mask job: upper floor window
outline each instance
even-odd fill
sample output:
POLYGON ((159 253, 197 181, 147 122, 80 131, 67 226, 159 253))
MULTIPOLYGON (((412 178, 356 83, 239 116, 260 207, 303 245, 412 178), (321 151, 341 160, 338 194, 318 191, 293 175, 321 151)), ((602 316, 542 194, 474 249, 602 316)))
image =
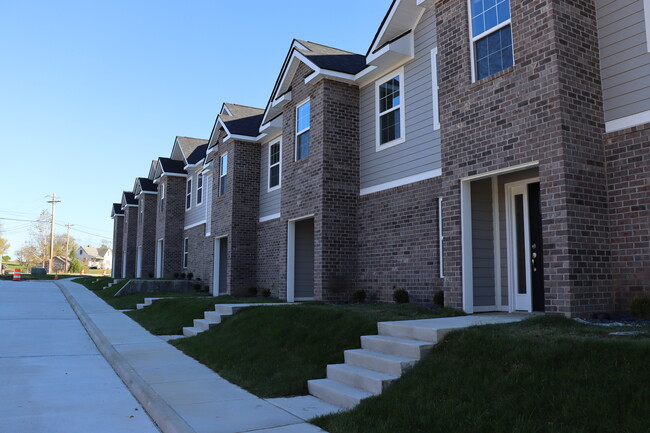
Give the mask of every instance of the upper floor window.
POLYGON ((192 194, 192 180, 190 179, 187 180, 186 199, 186 209, 190 209, 192 200, 191 198, 192 194))
POLYGON ((473 55, 472 67, 474 75, 474 80, 480 80, 512 66, 514 61, 510 9, 510 0, 467 0, 470 2, 471 20, 470 26, 473 55))
POLYGON ((198 174, 197 179, 196 201, 196 204, 199 205, 202 203, 203 193, 203 174, 198 174))
POLYGON ((308 101, 297 107, 296 112, 296 161, 309 156, 310 148, 310 101, 308 101))
POLYGON ((227 153, 220 156, 220 184, 219 195, 221 196, 225 195, 227 191, 228 173, 228 155, 227 153))
POLYGON ((378 150, 402 143, 405 139, 405 133, 404 126, 405 122, 404 113, 404 71, 403 68, 381 79, 376 82, 376 120, 377 148, 378 150))
POLYGON ((440 129, 439 110, 439 90, 438 67, 438 51, 436 46, 431 52, 431 60, 432 82, 433 108, 433 129, 436 130, 440 129))
POLYGON ((159 210, 162 212, 164 208, 165 190, 165 185, 163 184, 161 184, 159 188, 160 194, 160 199, 159 210))
POLYGON ((276 189, 280 187, 281 165, 281 141, 279 141, 274 143, 269 146, 269 157, 268 190, 271 191, 276 189))

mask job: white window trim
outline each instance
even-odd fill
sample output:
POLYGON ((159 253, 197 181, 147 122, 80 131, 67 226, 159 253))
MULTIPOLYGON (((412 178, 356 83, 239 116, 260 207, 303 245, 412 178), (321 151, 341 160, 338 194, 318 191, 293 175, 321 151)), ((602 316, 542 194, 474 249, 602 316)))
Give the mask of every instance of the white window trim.
POLYGON ((375 101, 376 151, 379 151, 387 149, 405 142, 406 138, 405 111, 405 103, 406 101, 404 87, 405 89, 405 80, 404 67, 401 67, 382 77, 375 82, 375 101), (400 88, 400 104, 390 110, 388 110, 383 114, 400 109, 400 137, 392 141, 382 144, 380 141, 381 137, 380 124, 380 115, 379 90, 380 86, 386 82, 396 77, 399 76, 400 88))
POLYGON ((440 125, 439 98, 439 92, 438 69, 438 50, 436 46, 431 52, 431 60, 432 82, 433 108, 433 130, 440 130, 440 125))
POLYGON ((182 267, 184 268, 188 268, 189 262, 189 238, 184 238, 183 245, 183 256, 182 261, 183 259, 182 267))
MULTIPOLYGON (((296 162, 299 161, 298 156, 298 137, 306 132, 310 131, 311 125, 311 106, 310 109, 309 122, 309 126, 302 130, 298 131, 298 110, 303 106, 308 103, 310 103, 310 99, 307 99, 300 103, 296 105, 295 112, 295 146, 294 159, 296 162)), ((309 155, 303 156, 300 160, 307 158, 309 155)), ((311 152, 311 135, 310 137, 310 154, 311 152)))
POLYGON ((186 211, 191 209, 192 207, 192 189, 193 183, 191 178, 188 178, 186 182, 186 188, 185 207, 186 211))
POLYGON ((203 198, 203 184, 205 180, 203 175, 200 172, 196 177, 197 181, 196 198, 196 206, 202 205, 204 201, 203 198), (200 178, 200 183, 199 181, 200 178))
POLYGON ((645 35, 647 43, 647 50, 650 54, 650 0, 643 0, 643 13, 645 17, 645 35))
MULTIPOLYGON (((472 12, 471 0, 467 0, 468 10, 468 18, 470 42, 470 56, 472 80, 472 84, 477 81, 476 61, 475 56, 475 45, 477 41, 501 29, 506 26, 511 25, 512 9, 510 4, 510 18, 502 23, 501 23, 490 29, 483 32, 475 37, 473 35, 472 12)), ((513 36, 513 42, 512 46, 513 52, 513 65, 515 64, 514 53, 514 33, 513 36)))
POLYGON ((223 196, 226 195, 227 191, 227 184, 226 187, 226 191, 222 191, 222 184, 223 178, 228 176, 228 153, 226 152, 220 156, 219 163, 219 196, 223 196), (224 166, 223 161, 224 157, 226 158, 225 173, 223 172, 223 168, 224 166))
POLYGON ((268 147, 268 162, 267 167, 268 165, 267 182, 267 191, 270 192, 277 190, 281 188, 282 159, 282 139, 280 138, 279 140, 271 142, 268 147), (270 186, 271 176, 271 168, 276 165, 279 167, 279 180, 278 185, 272 187, 270 186), (275 164, 271 164, 271 150, 273 145, 279 144, 279 161, 275 164))
POLYGON ((164 210, 165 190, 165 184, 160 184, 160 202, 158 205, 159 212, 165 211, 164 210))

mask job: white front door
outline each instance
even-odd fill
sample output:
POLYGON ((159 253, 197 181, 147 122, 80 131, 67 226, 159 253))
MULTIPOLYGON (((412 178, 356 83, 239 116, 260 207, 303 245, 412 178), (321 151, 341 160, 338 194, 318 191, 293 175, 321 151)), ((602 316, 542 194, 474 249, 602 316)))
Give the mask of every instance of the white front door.
POLYGON ((531 249, 530 237, 528 184, 534 181, 525 181, 506 185, 506 213, 508 256, 508 281, 510 297, 510 311, 532 311, 532 279, 529 253, 531 249))

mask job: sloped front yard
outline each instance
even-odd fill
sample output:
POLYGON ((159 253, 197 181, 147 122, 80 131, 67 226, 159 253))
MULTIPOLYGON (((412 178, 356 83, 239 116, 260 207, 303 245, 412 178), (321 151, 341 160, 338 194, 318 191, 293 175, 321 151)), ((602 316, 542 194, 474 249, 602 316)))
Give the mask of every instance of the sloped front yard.
POLYGON ((614 329, 580 324, 568 319, 553 317, 539 317, 515 324, 480 327, 450 334, 431 354, 380 396, 365 400, 352 411, 316 419, 315 423, 331 433, 500 432, 617 432, 650 432, 650 367, 650 327, 639 328, 641 335, 616 337, 609 334, 614 329))

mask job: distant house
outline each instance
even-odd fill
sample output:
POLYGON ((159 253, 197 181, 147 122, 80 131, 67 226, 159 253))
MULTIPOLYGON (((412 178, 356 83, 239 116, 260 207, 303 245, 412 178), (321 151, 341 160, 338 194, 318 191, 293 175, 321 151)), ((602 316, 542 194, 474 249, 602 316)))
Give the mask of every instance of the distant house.
MULTIPOLYGON (((53 259, 53 270, 57 272, 65 272, 66 266, 66 258, 63 256, 55 256, 53 259)), ((70 264, 70 260, 68 260, 67 264, 68 268, 70 264)))
POLYGON ((112 261, 112 248, 104 247, 97 248, 89 246, 80 246, 76 253, 78 259, 87 267, 93 269, 110 269, 112 261))

